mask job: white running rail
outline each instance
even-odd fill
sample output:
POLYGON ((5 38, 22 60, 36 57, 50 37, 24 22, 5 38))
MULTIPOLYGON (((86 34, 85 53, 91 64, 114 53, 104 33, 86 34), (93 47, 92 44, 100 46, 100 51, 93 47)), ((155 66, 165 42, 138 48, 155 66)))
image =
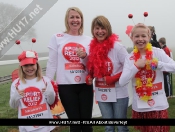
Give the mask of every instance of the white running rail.
MULTIPOLYGON (((17 60, 8 60, 4 61, 0 61, 0 65, 4 65, 11 64, 19 63, 19 61, 17 60)), ((43 60, 47 60, 49 58, 47 57, 42 57, 38 59, 40 60, 38 61, 43 60)))

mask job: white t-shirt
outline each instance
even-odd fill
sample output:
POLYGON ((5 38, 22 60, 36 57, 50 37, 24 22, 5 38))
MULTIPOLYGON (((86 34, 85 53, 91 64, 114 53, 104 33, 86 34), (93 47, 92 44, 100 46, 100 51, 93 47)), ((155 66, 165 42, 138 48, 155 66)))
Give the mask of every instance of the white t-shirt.
POLYGON ((51 79, 53 79, 56 72, 56 82, 59 84, 80 84, 85 83, 85 79, 87 74, 86 67, 87 57, 83 59, 81 59, 77 56, 76 51, 78 46, 80 48, 83 50, 88 54, 89 45, 91 40, 91 38, 87 36, 82 35, 78 36, 74 36, 64 33, 56 33, 58 34, 54 34, 48 46, 49 50, 49 58, 47 63, 46 76, 50 78, 51 79))
MULTIPOLYGON (((108 54, 108 60, 106 60, 106 62, 108 66, 108 72, 111 72, 111 76, 113 76, 121 72, 122 72, 125 58, 128 54, 127 50, 126 49, 121 43, 117 42, 115 42, 114 46, 115 47, 111 49, 108 54)), ((98 89, 96 88, 95 92, 96 96, 96 98, 99 102, 101 98, 102 103, 103 102, 116 102, 116 99, 128 97, 128 85, 123 86, 121 87, 117 82, 112 86, 114 87, 108 86, 104 86, 107 88, 98 89), (113 91, 114 93, 115 91, 115 97, 114 95, 113 91), (100 94, 97 93, 99 92, 100 94)), ((95 83, 96 82, 95 86, 97 87, 97 79, 96 79, 95 83)), ((99 81, 103 79, 98 79, 99 81)), ((103 85, 102 87, 104 87, 103 85)), ((99 84, 100 86, 100 83, 99 84)))
MULTIPOLYGON (((153 58, 157 58, 158 60, 158 66, 155 72, 152 72, 152 75, 154 79, 153 83, 152 94, 152 98, 151 100, 147 102, 143 101, 140 100, 135 90, 135 85, 136 87, 135 80, 135 76, 138 71, 139 71, 134 64, 134 60, 133 53, 132 53, 126 57, 123 71, 121 76, 119 80, 119 84, 122 86, 126 85, 131 80, 132 80, 133 94, 133 101, 132 106, 133 110, 137 111, 138 112, 155 111, 156 110, 164 110, 168 108, 169 106, 167 99, 165 94, 164 87, 163 70, 164 71, 175 73, 175 61, 173 60, 167 55, 165 53, 163 50, 155 47, 152 47, 153 51, 153 58)), ((145 77, 144 72, 143 73, 142 77, 144 78, 145 77)), ((145 56, 142 56, 142 58, 145 58, 145 56)))
MULTIPOLYGON (((55 93, 52 85, 49 78, 45 77, 39 81, 37 81, 37 78, 32 79, 30 80, 26 80, 26 82, 25 84, 20 81, 18 77, 16 80, 15 79, 11 86, 10 97, 10 106, 13 108, 18 108, 18 118, 31 119, 53 118, 49 105, 49 104, 53 104, 55 99, 55 93), (22 90, 24 90, 25 95, 24 97, 19 94, 17 90, 17 89, 22 90), (46 88, 46 90, 43 94, 42 92, 42 88, 46 88), (46 85, 47 82, 47 87, 46 85)), ((19 126, 19 128, 20 132, 30 132, 28 131, 35 132, 49 132, 55 128, 54 126, 19 126)))

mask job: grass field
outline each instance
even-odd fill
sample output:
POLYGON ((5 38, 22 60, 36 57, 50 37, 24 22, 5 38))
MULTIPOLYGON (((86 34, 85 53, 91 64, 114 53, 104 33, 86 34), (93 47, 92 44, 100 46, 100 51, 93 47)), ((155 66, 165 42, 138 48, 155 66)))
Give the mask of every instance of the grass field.
MULTIPOLYGON (((1 84, 0 87, 0 118, 9 118, 7 119, 13 118, 17 118, 17 110, 9 107, 10 89, 11 83, 7 83, 5 84, 1 84)), ((2 66, 0 69, 0 76, 9 75, 10 75, 12 71, 18 67, 18 64, 13 64, 15 65, 10 65, 2 66)), ((175 118, 175 98, 169 98, 168 101, 170 106, 168 110, 169 112, 169 117, 171 118, 175 118)), ((18 127, 16 126, 0 126, 0 132, 18 132, 18 127)), ((102 126, 94 126, 94 132, 102 132, 104 131, 104 127, 102 126)), ((173 95, 175 95, 175 75, 173 75, 173 95)), ((40 63, 41 67, 45 67, 47 61, 40 61, 40 63)), ((128 118, 131 118, 131 107, 129 107, 128 110, 128 118)), ((68 128, 66 128, 62 130, 59 130, 59 132, 65 132, 69 132, 68 128)), ((129 128, 130 132, 136 132, 131 125, 129 128)), ((175 126, 171 126, 171 131, 169 132, 175 132, 175 126)), ((56 130, 52 132, 58 132, 57 130, 56 130)))

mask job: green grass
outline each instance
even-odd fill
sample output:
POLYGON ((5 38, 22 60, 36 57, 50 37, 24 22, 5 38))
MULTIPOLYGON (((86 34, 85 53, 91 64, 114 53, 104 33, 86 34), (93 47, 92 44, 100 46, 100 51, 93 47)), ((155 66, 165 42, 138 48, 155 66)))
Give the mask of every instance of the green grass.
MULTIPOLYGON (((19 64, 17 63, 15 64, 1 65, 0 68, 0 77, 8 75, 11 75, 12 71, 16 69, 18 69, 19 64)), ((45 67, 46 67, 47 60, 41 60, 43 61, 39 61, 39 63, 42 68, 45 67)))
MULTIPOLYGON (((10 108, 9 104, 10 94, 10 89, 11 83, 7 83, 9 84, 0 85, 0 92, 1 90, 0 95, 0 118, 17 118, 17 109, 14 109, 10 108)), ((5 126, 0 126, 0 132, 8 132, 9 129, 18 128, 17 126, 7 126, 9 127, 5 126)))
POLYGON ((172 74, 172 82, 173 90, 172 88, 173 92, 174 97, 175 95, 175 74, 172 74))

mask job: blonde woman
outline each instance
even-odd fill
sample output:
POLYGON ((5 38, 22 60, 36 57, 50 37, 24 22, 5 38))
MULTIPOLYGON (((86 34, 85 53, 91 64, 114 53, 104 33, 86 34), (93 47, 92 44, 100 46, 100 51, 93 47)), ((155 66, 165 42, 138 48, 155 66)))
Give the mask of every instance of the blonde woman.
MULTIPOLYGON (((71 7, 67 9, 65 17, 65 22, 66 30, 65 32, 61 32, 54 34, 48 46, 49 50, 49 57, 46 72, 46 76, 53 79, 56 72, 56 81, 59 86, 59 95, 62 103, 64 107, 66 113, 69 119, 91 119, 92 115, 93 97, 93 89, 92 85, 86 85, 85 80, 87 74, 86 67, 85 68, 88 55, 88 46, 91 40, 91 38, 87 36, 83 35, 83 31, 84 21, 83 15, 80 9, 76 7, 71 7)), ((92 126, 70 126, 70 132, 92 132, 92 126)))

